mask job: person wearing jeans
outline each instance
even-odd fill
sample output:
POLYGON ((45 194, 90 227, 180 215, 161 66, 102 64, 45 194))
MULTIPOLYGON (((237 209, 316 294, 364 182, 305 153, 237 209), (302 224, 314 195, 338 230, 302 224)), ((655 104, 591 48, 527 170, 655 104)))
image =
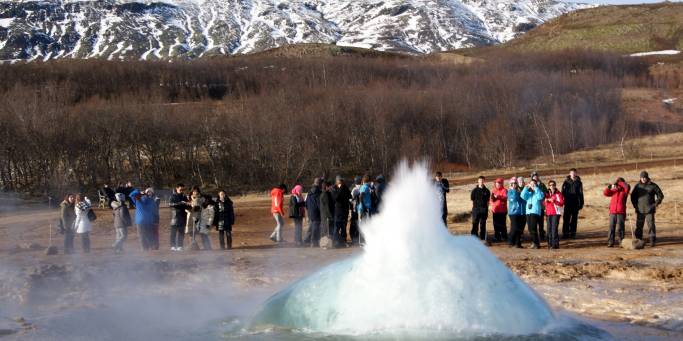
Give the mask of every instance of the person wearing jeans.
POLYGON ((522 199, 526 200, 527 205, 526 209, 527 215, 527 222, 532 241, 531 249, 538 249, 540 246, 540 241, 538 227, 539 220, 542 219, 541 207, 545 198, 545 195, 541 189, 534 180, 531 180, 528 185, 524 188, 520 194, 522 199))
POLYGON ((215 205, 215 220, 214 224, 218 230, 219 236, 220 249, 232 249, 232 227, 235 222, 235 217, 233 203, 224 190, 220 190, 218 194, 218 199, 215 205))
POLYGON ((580 211, 584 205, 584 201, 583 188, 581 179, 577 174, 577 170, 572 167, 562 186, 562 194, 565 200, 562 239, 576 239, 578 216, 580 211))
POLYGON ((113 245, 114 250, 117 254, 123 252, 123 246, 128 234, 128 229, 132 224, 132 223, 129 211, 125 203, 125 195, 122 193, 115 193, 115 199, 109 204, 112 208, 112 212, 115 230, 116 232, 116 239, 113 245))
POLYGON ((185 229, 187 222, 187 211, 191 208, 189 204, 189 200, 184 193, 184 185, 180 183, 175 186, 175 191, 171 197, 169 202, 169 206, 171 210, 170 237, 170 247, 172 251, 182 251, 184 242, 185 229))
POLYGON ((562 208, 564 205, 564 198, 558 189, 555 181, 551 180, 548 184, 549 188, 547 193, 545 195, 545 213, 547 217, 547 225, 548 229, 547 240, 549 249, 559 249, 559 232, 558 230, 560 217, 562 213, 562 208))
POLYGON ((88 216, 89 213, 92 209, 90 200, 86 197, 85 197, 80 194, 75 195, 75 223, 74 221, 75 228, 75 232, 81 236, 82 247, 85 254, 90 252, 90 241, 89 234, 92 229, 92 224, 88 216))
POLYGON ((630 190, 630 187, 623 178, 618 178, 614 183, 607 186, 603 192, 604 196, 611 198, 609 208, 610 218, 608 238, 608 247, 613 247, 615 244, 615 240, 618 235, 617 245, 619 245, 624 238, 625 230, 626 204, 630 190))
POLYGON ((276 222, 276 226, 270 236, 270 238, 273 242, 280 243, 284 242, 282 235, 282 229, 285 223, 283 218, 284 214, 284 207, 283 203, 284 199, 284 194, 287 189, 286 185, 280 184, 279 186, 271 190, 271 212, 276 222))
POLYGON ((473 205, 472 212, 472 225, 471 234, 478 237, 482 240, 487 240, 486 225, 486 221, 488 217, 488 206, 490 198, 490 191, 484 184, 485 179, 484 176, 479 176, 477 186, 471 191, 471 200, 473 205))
POLYGON ((289 207, 289 217, 293 220, 294 224, 294 230, 295 234, 294 239, 297 246, 303 246, 302 229, 303 231, 303 221, 305 213, 305 202, 302 193, 303 187, 300 185, 296 185, 291 191, 289 207))
POLYGON ((637 239, 642 240, 643 236, 643 228, 645 223, 648 223, 649 232, 650 246, 654 248, 656 241, 656 235, 655 216, 657 207, 662 203, 664 197, 663 193, 658 185, 651 181, 648 172, 642 170, 639 183, 635 186, 631 195, 631 201, 636 211, 637 217, 635 235, 637 239))
POLYGON ((526 222, 525 217, 525 207, 526 203, 520 196, 521 191, 518 184, 518 178, 512 177, 509 181, 509 188, 507 192, 507 202, 508 214, 510 221, 510 229, 508 242, 510 247, 522 248, 522 238, 526 222))

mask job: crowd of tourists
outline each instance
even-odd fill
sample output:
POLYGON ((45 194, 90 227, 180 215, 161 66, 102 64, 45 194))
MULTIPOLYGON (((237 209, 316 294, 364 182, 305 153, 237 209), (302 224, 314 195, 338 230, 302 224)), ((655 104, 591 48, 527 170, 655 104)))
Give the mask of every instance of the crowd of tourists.
MULTIPOLYGON (((525 238, 531 242, 529 248, 539 249, 544 241, 549 249, 559 249, 561 240, 576 239, 578 216, 584 205, 583 184, 575 169, 571 169, 561 185, 554 180, 544 183, 537 171, 532 173, 528 182, 520 175, 509 179, 506 187, 504 178, 496 178, 491 189, 487 188, 485 176, 480 176, 470 194, 472 227, 470 233, 488 244, 505 241, 511 247, 522 248, 525 238), (487 225, 489 213, 492 217, 493 234, 489 236, 487 225)), ((294 245, 301 247, 346 247, 362 245, 364 241, 359 224, 380 211, 387 180, 381 175, 374 178, 365 175, 355 177, 349 186, 343 177, 336 176, 334 183, 323 178, 316 178, 306 194, 302 185, 297 184, 289 192, 285 183, 271 189, 271 211, 276 225, 269 238, 275 243, 284 243, 285 216, 292 221, 294 229, 294 245), (304 219, 309 223, 304 234, 304 219)), ((198 235, 202 249, 211 250, 210 230, 216 229, 221 249, 233 249, 232 227, 236 223, 233 203, 224 190, 219 190, 216 196, 204 194, 195 186, 186 194, 184 184, 177 184, 168 202, 171 213, 169 243, 171 251, 184 251, 185 235, 189 235, 192 249, 199 249, 198 235)), ((116 253, 122 252, 130 227, 136 225, 142 250, 158 250, 160 246, 159 237, 159 221, 160 199, 151 187, 141 192, 129 183, 113 190, 106 186, 101 190, 112 212, 116 238, 112 247, 116 253), (133 218, 129 208, 136 209, 133 218)), ((636 215, 634 237, 642 241, 644 224, 648 225, 649 245, 654 247, 656 242, 655 214, 664 197, 662 192, 644 170, 633 190, 621 176, 605 187, 603 195, 610 198, 607 246, 612 247, 619 244, 625 237, 625 222, 629 196, 636 215)), ((76 234, 80 236, 83 252, 89 252, 92 223, 97 217, 88 198, 80 194, 68 194, 61 204, 59 227, 64 236, 64 253, 73 253, 76 234)), ((434 176, 434 183, 439 199, 444 226, 448 226, 447 195, 450 191, 450 184, 440 171, 434 176)))
MULTIPOLYGON (((203 194, 198 187, 192 187, 188 195, 185 194, 185 185, 177 184, 169 202, 171 214, 169 242, 171 251, 183 251, 185 234, 190 236, 191 248, 199 249, 198 235, 204 250, 211 250, 211 244, 209 235, 212 228, 218 230, 220 249, 232 249, 232 227, 235 222, 233 203, 224 190, 219 190, 215 198, 209 194, 203 194)), ((141 191, 129 184, 119 192, 107 192, 108 185, 103 192, 112 211, 114 228, 116 232, 116 238, 112 247, 116 253, 121 253, 128 234, 128 229, 135 224, 143 251, 160 249, 159 223, 160 199, 152 188, 141 191), (132 218, 128 207, 136 209, 132 218)), ((68 194, 60 205, 59 229, 64 236, 64 253, 74 252, 74 240, 76 235, 80 236, 84 253, 90 251, 90 233, 92 229, 92 223, 97 217, 88 198, 80 194, 68 194)))
MULTIPOLYGON (((472 225, 471 234, 487 242, 506 242, 512 247, 522 248, 525 228, 528 232, 528 238, 531 242, 529 248, 538 249, 544 240, 549 249, 559 249, 561 239, 576 239, 579 212, 584 208, 583 184, 575 169, 571 169, 560 188, 555 180, 549 180, 546 186, 537 172, 533 172, 528 182, 520 176, 510 178, 506 189, 503 178, 497 178, 491 191, 484 184, 485 178, 481 175, 476 186, 471 192, 472 208, 472 225), (493 239, 489 241, 486 227, 489 210, 493 221, 493 239), (509 219, 510 224, 509 231, 506 224, 509 219), (560 231, 560 220, 562 216, 562 226, 560 231)), ((630 186, 621 176, 605 187, 603 195, 610 198, 609 213, 609 226, 607 246, 612 247, 619 244, 625 237, 625 225, 629 194, 631 203, 636 213, 636 226, 633 237, 643 241, 643 229, 646 222, 648 226, 648 234, 650 246, 654 247, 656 243, 655 213, 658 206, 662 203, 664 196, 661 190, 650 178, 648 172, 644 171, 640 173, 640 179, 632 191, 630 186)), ((437 185, 441 182, 437 176, 437 185)))

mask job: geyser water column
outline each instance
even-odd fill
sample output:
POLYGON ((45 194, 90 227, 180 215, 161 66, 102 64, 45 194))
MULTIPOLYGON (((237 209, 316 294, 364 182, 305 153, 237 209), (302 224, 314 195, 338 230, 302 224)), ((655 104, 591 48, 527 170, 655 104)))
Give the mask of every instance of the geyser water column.
POLYGON ((271 297, 252 321, 252 327, 273 326, 330 334, 355 335, 404 332, 442 332, 464 336, 502 334, 513 335, 538 333, 554 318, 552 311, 542 299, 483 246, 479 240, 469 236, 452 236, 442 223, 438 193, 426 167, 420 163, 410 168, 406 163, 401 163, 383 199, 382 212, 360 226, 368 242, 360 256, 332 264, 298 281, 271 297))

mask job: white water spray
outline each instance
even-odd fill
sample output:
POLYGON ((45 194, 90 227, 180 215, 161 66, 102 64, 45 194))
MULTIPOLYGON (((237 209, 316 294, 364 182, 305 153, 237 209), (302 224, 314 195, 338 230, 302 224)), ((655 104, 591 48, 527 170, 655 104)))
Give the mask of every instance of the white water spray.
POLYGON ((438 194, 425 166, 420 164, 411 168, 404 162, 399 168, 383 199, 382 212, 361 226, 367 242, 363 255, 333 264, 291 285, 269 299, 254 320, 254 325, 270 325, 330 334, 357 335, 383 333, 444 332, 461 336, 534 334, 540 331, 554 319, 552 311, 542 299, 483 246, 479 240, 471 237, 455 237, 448 232, 442 222, 438 194))

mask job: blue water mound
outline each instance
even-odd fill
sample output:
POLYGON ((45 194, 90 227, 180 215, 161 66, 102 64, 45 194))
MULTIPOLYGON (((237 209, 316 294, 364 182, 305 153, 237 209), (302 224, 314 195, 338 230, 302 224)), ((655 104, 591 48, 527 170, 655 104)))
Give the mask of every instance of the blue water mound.
POLYGON ((402 164, 384 198, 382 212, 360 225, 368 243, 360 255, 328 266, 292 284, 269 299, 252 321, 252 326, 271 326, 329 335, 368 335, 404 333, 445 333, 462 337, 500 335, 527 335, 541 333, 556 318, 544 300, 505 266, 477 238, 452 236, 441 221, 439 196, 424 166, 411 168, 402 164))

